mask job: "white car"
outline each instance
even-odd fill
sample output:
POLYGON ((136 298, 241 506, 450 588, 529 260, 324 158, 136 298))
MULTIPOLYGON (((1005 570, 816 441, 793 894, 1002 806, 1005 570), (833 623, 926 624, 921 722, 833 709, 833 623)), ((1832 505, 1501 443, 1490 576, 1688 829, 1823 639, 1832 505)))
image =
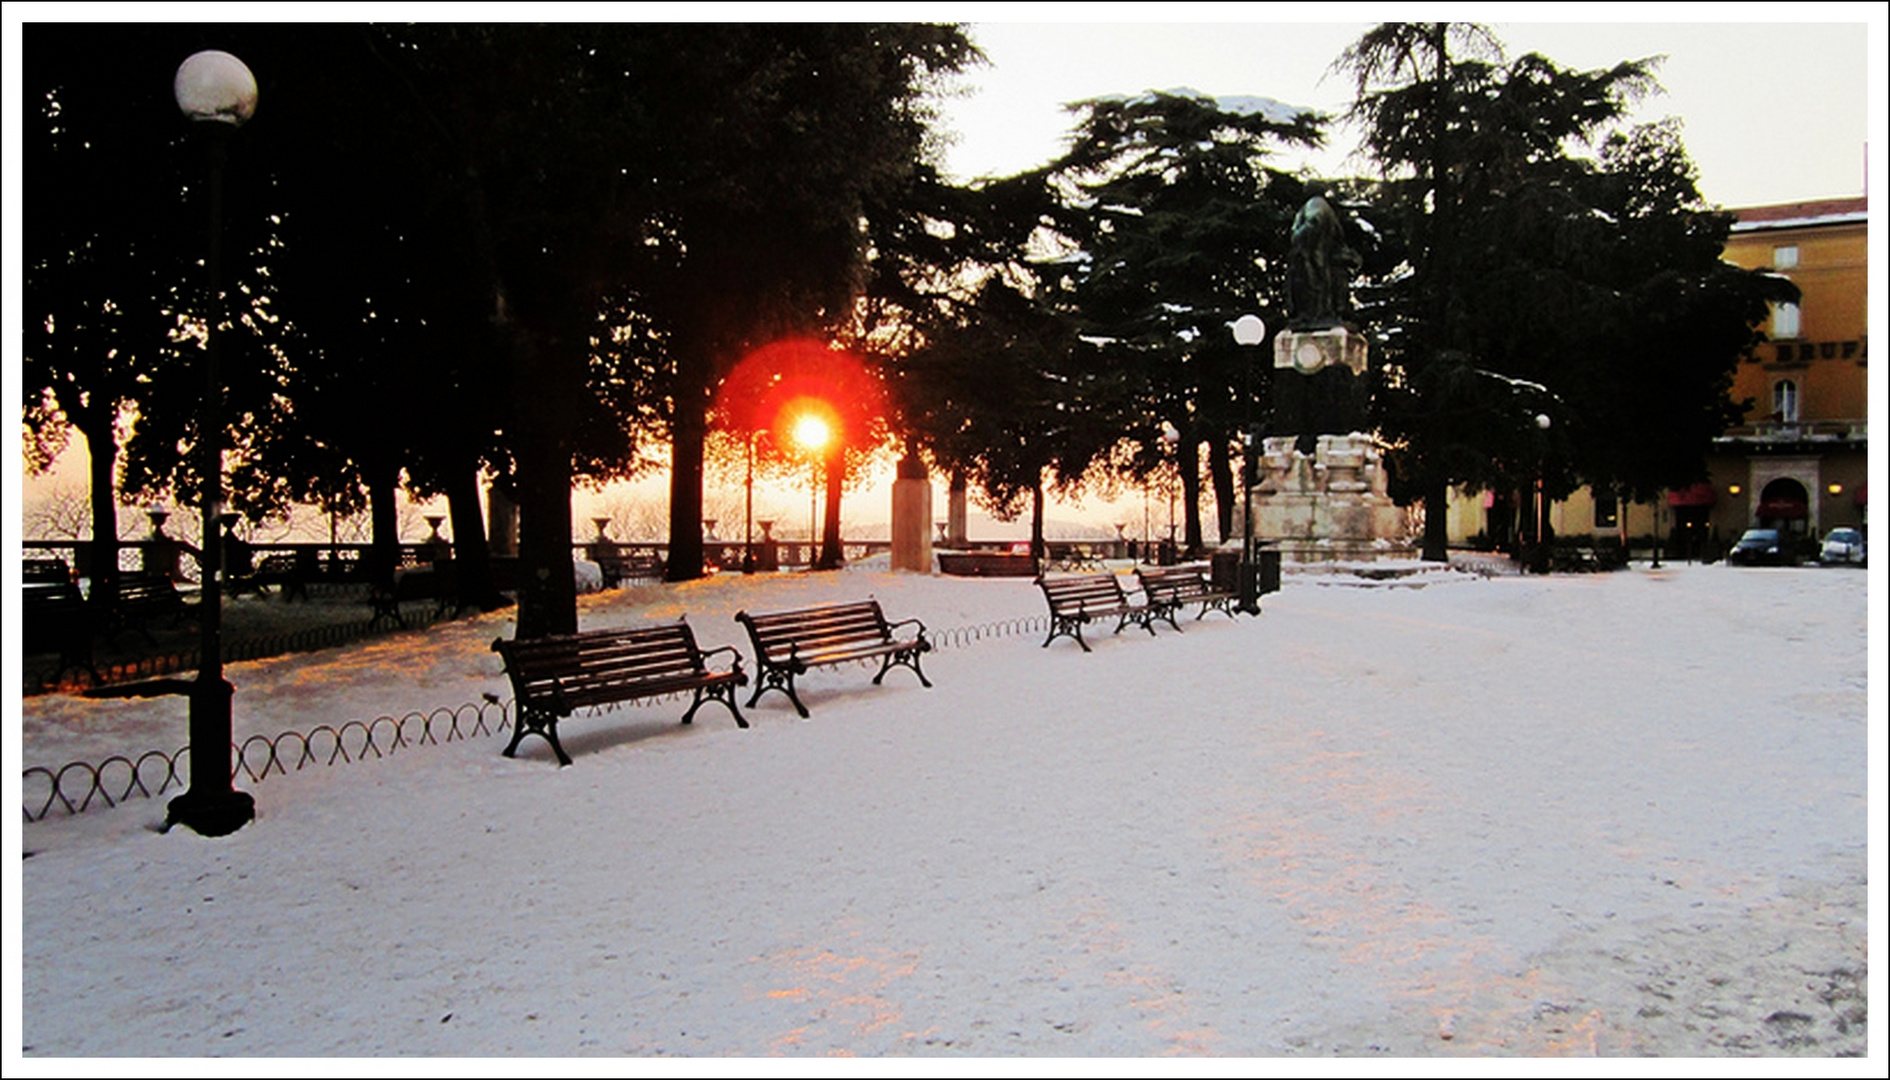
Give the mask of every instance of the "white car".
POLYGON ((1864 535, 1857 529, 1847 527, 1833 528, 1827 535, 1821 548, 1820 561, 1825 564, 1848 563, 1863 565, 1866 559, 1866 548, 1864 535))

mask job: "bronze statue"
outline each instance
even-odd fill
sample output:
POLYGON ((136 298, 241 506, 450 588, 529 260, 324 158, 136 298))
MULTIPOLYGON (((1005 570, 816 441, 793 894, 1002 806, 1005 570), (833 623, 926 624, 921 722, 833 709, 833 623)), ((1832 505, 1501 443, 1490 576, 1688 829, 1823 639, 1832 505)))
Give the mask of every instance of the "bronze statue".
MULTIPOLYGON (((1350 283, 1363 264, 1359 254, 1345 242, 1345 222, 1324 195, 1315 195, 1308 199, 1293 221, 1287 279, 1288 330, 1276 340, 1276 366, 1281 369, 1274 378, 1274 420, 1281 435, 1296 434, 1295 447, 1303 455, 1313 457, 1320 434, 1343 435, 1367 427, 1368 398, 1365 382, 1347 357, 1362 340, 1344 324, 1350 309, 1350 283)), ((1362 366, 1362 350, 1356 360, 1362 366)))
POLYGON ((1293 222, 1288 272, 1289 328, 1305 330, 1325 329, 1340 326, 1349 310, 1349 283, 1363 263, 1358 254, 1345 243, 1343 221, 1324 195, 1315 195, 1306 202, 1293 222))

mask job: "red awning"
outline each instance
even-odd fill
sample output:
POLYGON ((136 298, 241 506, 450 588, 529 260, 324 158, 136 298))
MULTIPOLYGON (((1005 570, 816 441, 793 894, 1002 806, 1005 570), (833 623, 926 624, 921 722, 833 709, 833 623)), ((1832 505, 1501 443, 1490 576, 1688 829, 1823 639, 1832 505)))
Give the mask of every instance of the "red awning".
POLYGON ((1756 516, 1761 519, 1798 520, 1806 519, 1808 515, 1807 505, 1802 501, 1782 499, 1774 499, 1761 502, 1756 510, 1756 516))
POLYGON ((1716 501, 1716 491, 1710 483, 1700 482, 1683 489, 1668 493, 1667 500, 1670 507, 1712 507, 1716 501))
POLYGON ((1854 490, 1854 505, 1860 508, 1867 506, 1867 484, 1861 484, 1854 490))

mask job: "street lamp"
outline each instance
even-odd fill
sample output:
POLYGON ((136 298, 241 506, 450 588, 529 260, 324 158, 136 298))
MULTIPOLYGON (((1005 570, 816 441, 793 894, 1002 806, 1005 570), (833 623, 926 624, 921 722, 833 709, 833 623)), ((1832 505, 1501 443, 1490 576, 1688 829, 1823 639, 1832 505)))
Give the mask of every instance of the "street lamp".
MULTIPOLYGON (((1260 614, 1255 561, 1252 516, 1252 488, 1258 476, 1254 464, 1258 441, 1253 417, 1252 358, 1250 353, 1244 374, 1244 398, 1245 422, 1241 437, 1243 449, 1242 477, 1243 495, 1243 545, 1239 571, 1239 611, 1252 615, 1260 614)), ((1235 342, 1242 347, 1260 346, 1265 339, 1265 324, 1260 317, 1250 313, 1241 316, 1231 325, 1235 342)))
POLYGON ((817 559, 815 553, 818 545, 817 517, 818 509, 819 465, 822 451, 832 437, 831 427, 819 416, 808 412, 797 421, 793 430, 793 438, 810 456, 810 528, 808 554, 808 566, 811 571, 817 559))
MULTIPOLYGON (((1536 529, 1535 538, 1538 555, 1537 560, 1537 572, 1546 573, 1552 564, 1550 551, 1547 545, 1546 524, 1547 505, 1545 476, 1546 464, 1546 445, 1539 452, 1536 485, 1536 529)), ((1539 413, 1533 418, 1537 428, 1546 433, 1552 425, 1552 418, 1545 413, 1539 413)))
POLYGON ((231 761, 233 688, 222 676, 220 629, 222 554, 217 520, 222 499, 221 461, 222 447, 220 344, 223 311, 221 269, 222 183, 229 136, 255 113, 258 89, 252 73, 237 57, 214 49, 191 55, 177 69, 173 87, 175 100, 205 146, 208 169, 208 297, 204 354, 205 384, 198 419, 201 531, 200 662, 196 682, 189 690, 190 785, 186 791, 167 805, 167 825, 181 823, 206 836, 226 836, 254 818, 254 797, 233 789, 231 761))

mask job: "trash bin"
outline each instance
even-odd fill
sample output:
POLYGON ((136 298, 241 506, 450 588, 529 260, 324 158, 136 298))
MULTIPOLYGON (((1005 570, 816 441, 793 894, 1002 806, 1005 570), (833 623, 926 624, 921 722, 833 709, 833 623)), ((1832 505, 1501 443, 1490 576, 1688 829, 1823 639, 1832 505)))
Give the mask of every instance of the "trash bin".
POLYGON ((1211 554, 1210 580, 1213 588, 1218 591, 1233 592, 1238 593, 1240 586, 1239 578, 1240 558, 1240 551, 1217 550, 1211 554))
POLYGON ((1258 587, 1258 594, 1263 595, 1281 590, 1281 552, 1276 549, 1263 548, 1256 552, 1258 587))

